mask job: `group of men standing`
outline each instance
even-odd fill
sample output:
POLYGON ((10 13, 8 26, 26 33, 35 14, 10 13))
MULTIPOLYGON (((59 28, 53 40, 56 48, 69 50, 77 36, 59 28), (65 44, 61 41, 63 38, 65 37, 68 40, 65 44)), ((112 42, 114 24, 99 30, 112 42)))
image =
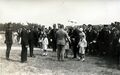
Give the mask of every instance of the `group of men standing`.
MULTIPOLYGON (((27 50, 29 46, 30 53, 30 57, 35 57, 33 53, 34 47, 38 45, 38 41, 39 35, 45 34, 43 33, 39 34, 37 30, 36 29, 36 28, 31 27, 28 31, 27 29, 24 25, 21 30, 21 31, 18 32, 19 35, 17 36, 20 37, 21 40, 20 41, 22 49, 21 52, 21 62, 24 63, 22 62, 27 62, 27 50)), ((50 36, 51 40, 49 41, 52 41, 52 47, 54 52, 56 52, 57 47, 58 49, 57 53, 58 55, 58 59, 60 60, 64 60, 65 45, 66 37, 70 42, 70 40, 67 33, 64 29, 64 25, 59 25, 59 29, 56 29, 56 25, 54 23, 53 28, 52 30, 51 30, 49 34, 52 36, 50 36)), ((6 52, 6 59, 9 60, 10 51, 13 43, 12 32, 12 30, 11 23, 8 23, 5 31, 5 41, 7 49, 6 52)))
MULTIPOLYGON (((32 28, 28 31, 25 26, 24 26, 20 32, 19 31, 18 37, 20 37, 20 41, 22 49, 21 52, 21 61, 22 63, 27 61, 27 49, 29 46, 30 53, 30 57, 35 57, 33 53, 34 46, 36 45, 36 40, 37 36, 36 38, 37 35, 37 31, 32 28)), ((7 48, 6 51, 6 59, 9 60, 10 51, 13 43, 12 32, 12 30, 11 23, 8 23, 5 31, 5 43, 7 48)))

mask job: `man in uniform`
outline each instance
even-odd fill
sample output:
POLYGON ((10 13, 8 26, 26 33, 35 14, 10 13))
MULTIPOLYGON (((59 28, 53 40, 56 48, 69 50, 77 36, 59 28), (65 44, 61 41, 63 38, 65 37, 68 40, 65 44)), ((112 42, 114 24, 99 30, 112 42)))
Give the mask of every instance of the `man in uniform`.
POLYGON ((11 47, 13 42, 12 38, 12 34, 11 23, 8 23, 6 28, 5 35, 5 43, 7 48, 6 51, 6 59, 9 60, 9 58, 11 47))

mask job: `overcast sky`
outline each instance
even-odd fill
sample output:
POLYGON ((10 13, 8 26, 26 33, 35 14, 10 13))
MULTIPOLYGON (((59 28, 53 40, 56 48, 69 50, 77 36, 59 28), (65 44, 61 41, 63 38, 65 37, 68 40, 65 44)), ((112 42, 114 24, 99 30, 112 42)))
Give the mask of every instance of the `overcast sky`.
POLYGON ((120 0, 0 0, 0 22, 4 23, 7 22, 20 22, 24 23, 29 22, 37 23, 47 25, 52 25, 54 23, 62 23, 66 25, 71 24, 67 21, 70 20, 78 21, 77 22, 77 24, 108 24, 115 21, 120 21, 120 0))

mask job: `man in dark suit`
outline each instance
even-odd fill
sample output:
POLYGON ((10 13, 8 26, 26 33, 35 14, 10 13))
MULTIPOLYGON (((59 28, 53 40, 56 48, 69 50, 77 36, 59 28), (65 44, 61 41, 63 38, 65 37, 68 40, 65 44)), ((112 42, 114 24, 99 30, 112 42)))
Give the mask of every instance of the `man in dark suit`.
POLYGON ((64 26, 62 25, 60 25, 60 27, 58 31, 56 32, 57 46, 57 50, 58 48, 57 52, 57 56, 59 61, 64 61, 64 56, 65 50, 66 40, 67 38, 70 42, 70 40, 67 33, 64 29, 64 26))
POLYGON ((55 52, 57 47, 56 40, 56 34, 57 30, 56 27, 56 23, 55 25, 54 23, 53 28, 50 32, 50 39, 51 37, 53 51, 55 52))
POLYGON ((77 46, 80 39, 79 33, 81 32, 79 30, 76 26, 75 29, 74 29, 71 37, 72 41, 71 39, 73 47, 73 56, 74 54, 73 58, 77 58, 77 54, 79 54, 79 48, 77 46))
POLYGON ((104 55, 108 54, 110 49, 109 50, 110 44, 110 32, 108 28, 108 25, 104 25, 104 28, 100 31, 97 39, 98 41, 99 55, 104 55))
POLYGON ((13 42, 12 38, 12 34, 11 23, 8 23, 6 28, 5 35, 5 41, 7 49, 6 50, 6 59, 9 60, 9 58, 11 47, 13 42))
POLYGON ((94 41, 96 41, 97 35, 97 33, 92 25, 88 25, 88 30, 86 30, 86 39, 88 43, 86 51, 86 53, 93 54, 95 53, 95 45, 94 41))
POLYGON ((30 57, 35 57, 33 53, 34 45, 35 42, 34 37, 34 32, 33 28, 31 28, 28 33, 28 41, 30 52, 30 57))
POLYGON ((37 47, 38 47, 39 43, 38 42, 39 35, 38 31, 38 27, 36 26, 35 26, 33 31, 34 35, 34 46, 37 47))
POLYGON ((21 44, 22 48, 21 55, 21 62, 23 63, 27 61, 27 52, 28 40, 28 34, 26 29, 25 26, 22 30, 21 35, 21 44))
POLYGON ((116 46, 117 54, 117 59, 119 70, 120 68, 120 31, 119 34, 117 36, 117 42, 116 40, 117 44, 116 46))

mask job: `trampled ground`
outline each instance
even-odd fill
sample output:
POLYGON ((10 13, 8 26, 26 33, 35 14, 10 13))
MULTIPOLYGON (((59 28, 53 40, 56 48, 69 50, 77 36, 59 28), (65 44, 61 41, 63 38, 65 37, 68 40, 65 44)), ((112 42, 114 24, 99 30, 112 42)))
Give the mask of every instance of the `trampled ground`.
POLYGON ((10 59, 12 60, 8 61, 5 58, 5 46, 1 47, 0 48, 0 75, 120 75, 120 70, 117 69, 116 61, 115 63, 113 60, 113 58, 106 58, 100 57, 86 56, 86 61, 84 62, 79 61, 76 59, 71 59, 71 54, 68 59, 67 57, 64 62, 58 62, 56 57, 56 53, 51 51, 48 52, 48 56, 42 56, 42 51, 40 49, 36 48, 34 52, 34 53, 36 57, 34 58, 29 57, 29 51, 28 54, 28 62, 26 63, 20 63, 20 55, 21 51, 20 47, 15 47, 17 46, 12 47, 11 53, 10 55, 10 59))

